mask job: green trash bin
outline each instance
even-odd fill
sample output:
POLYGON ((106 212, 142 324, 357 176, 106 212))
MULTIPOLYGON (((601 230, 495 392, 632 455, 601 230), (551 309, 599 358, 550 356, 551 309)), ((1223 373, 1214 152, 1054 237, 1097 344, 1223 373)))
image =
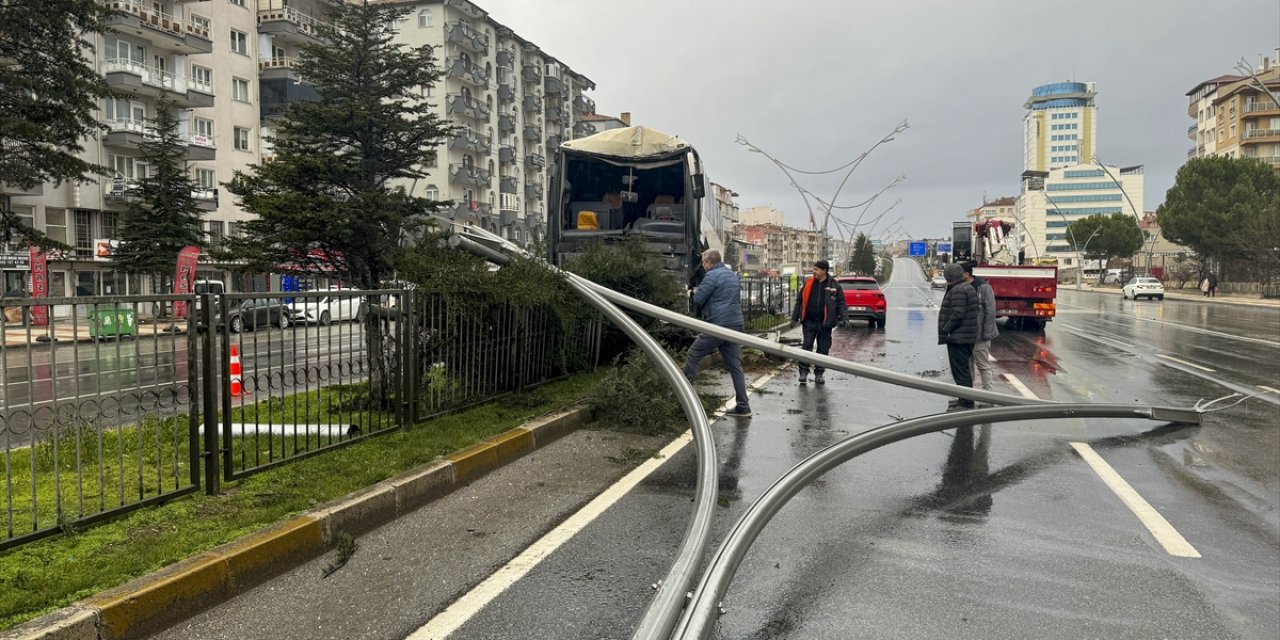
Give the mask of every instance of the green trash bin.
POLYGON ((120 337, 124 336, 135 337, 137 332, 136 312, 133 308, 108 306, 101 306, 96 309, 90 308, 88 312, 88 318, 90 334, 95 339, 105 337, 120 337))

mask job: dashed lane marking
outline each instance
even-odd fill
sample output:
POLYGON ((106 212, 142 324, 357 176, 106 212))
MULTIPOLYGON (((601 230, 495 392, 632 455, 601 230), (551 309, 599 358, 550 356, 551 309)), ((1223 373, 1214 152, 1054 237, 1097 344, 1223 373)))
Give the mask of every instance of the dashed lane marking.
POLYGON ((1135 491, 1121 476, 1086 443, 1078 442, 1069 443, 1103 481, 1140 520, 1169 554, 1180 557, 1200 558, 1201 554, 1152 506, 1135 491))
POLYGON ((1037 395, 1033 392, 1013 374, 1009 373, 1003 373, 1003 375, 1008 381, 1013 386, 1025 397, 1033 399, 1039 399, 1037 395))
POLYGON ((1192 367, 1210 373, 1216 372, 1216 370, 1170 356, 1162 354, 1156 354, 1156 357, 1161 358, 1186 366, 1192 367))
POLYGON ((1278 389, 1263 385, 1256 385, 1260 388, 1266 391, 1280 395, 1280 389, 1278 389))

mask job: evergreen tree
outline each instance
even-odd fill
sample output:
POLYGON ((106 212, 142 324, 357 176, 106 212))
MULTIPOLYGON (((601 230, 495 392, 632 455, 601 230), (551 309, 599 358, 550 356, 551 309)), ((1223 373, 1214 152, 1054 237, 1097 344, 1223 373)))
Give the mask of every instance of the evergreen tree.
POLYGON ((1105 267, 1111 258, 1131 256, 1143 246, 1144 235, 1133 216, 1120 213, 1110 215, 1096 214, 1072 222, 1067 228, 1066 236, 1075 250, 1081 251, 1085 259, 1101 260, 1104 267, 1099 273, 1099 282, 1105 274, 1105 267))
MULTIPOLYGON (((403 47, 393 42, 395 21, 406 13, 390 4, 336 5, 333 26, 320 29, 324 43, 302 48, 298 73, 316 88, 317 102, 291 102, 274 139, 275 159, 246 173, 238 172, 226 186, 256 218, 244 224, 244 237, 230 239, 230 253, 265 271, 279 271, 282 265, 294 265, 299 269, 333 269, 359 288, 374 289, 386 284, 406 258, 414 241, 426 242, 428 215, 444 204, 414 195, 404 187, 428 175, 425 168, 435 157, 434 149, 452 131, 425 100, 425 91, 442 77, 431 46, 403 47)), ((364 339, 370 363, 368 401, 373 408, 389 408, 398 370, 379 319, 389 311, 375 307, 366 316, 364 339)))
POLYGON ((873 246, 869 237, 861 233, 855 238, 849 266, 851 272, 861 275, 873 275, 875 270, 876 258, 873 246))
POLYGON ((172 103, 162 100, 148 131, 148 135, 140 145, 141 158, 150 168, 149 175, 141 179, 139 187, 121 218, 120 235, 121 244, 113 258, 119 270, 158 276, 173 272, 179 251, 186 246, 205 246, 205 239, 201 224, 201 211, 192 194, 194 186, 185 163, 186 142, 178 135, 178 124, 172 103))
MULTIPOLYGON (((111 94, 103 78, 89 65, 90 35, 104 31, 104 21, 115 13, 97 0, 5 0, 0 3, 0 182, 23 189, 31 189, 48 182, 80 181, 102 172, 102 168, 82 160, 78 154, 83 151, 83 141, 102 130, 95 115, 101 99, 111 94)), ((62 246, 18 220, 10 211, 0 211, 0 242, 10 242, 15 236, 46 249, 62 246)))
POLYGON ((423 233, 428 214, 443 204, 410 194, 401 185, 428 175, 424 168, 435 157, 434 149, 450 131, 424 99, 424 89, 436 83, 441 75, 430 46, 407 48, 393 43, 393 22, 405 12, 385 4, 336 6, 334 27, 323 30, 324 43, 303 48, 298 72, 317 88, 318 102, 291 102, 274 140, 275 159, 246 173, 238 172, 226 186, 256 218, 244 224, 244 237, 230 239, 231 253, 264 270, 277 270, 282 264, 336 268, 358 287, 373 289, 389 280, 406 251, 408 242, 423 233))

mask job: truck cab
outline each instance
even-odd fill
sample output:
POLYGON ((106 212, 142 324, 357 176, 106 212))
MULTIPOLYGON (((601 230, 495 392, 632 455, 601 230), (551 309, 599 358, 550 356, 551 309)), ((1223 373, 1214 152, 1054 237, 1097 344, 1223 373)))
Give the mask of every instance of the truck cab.
MULTIPOLYGON (((1019 257, 1021 253, 1013 240, 1014 224, 1005 220, 993 219, 975 222, 953 222, 953 246, 967 246, 974 264, 974 275, 989 281, 996 298, 996 316, 1008 318, 1006 326, 1039 332, 1056 314, 1057 268, 1055 264, 1022 264, 1019 257)), ((960 260, 958 251, 954 257, 960 260)))

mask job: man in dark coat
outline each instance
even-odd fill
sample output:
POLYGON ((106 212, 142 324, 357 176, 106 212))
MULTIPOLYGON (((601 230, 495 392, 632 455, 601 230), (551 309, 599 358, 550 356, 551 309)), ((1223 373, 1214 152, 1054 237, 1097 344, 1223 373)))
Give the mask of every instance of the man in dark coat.
MULTIPOLYGON (((840 323, 846 312, 845 300, 842 288, 829 274, 830 266, 827 260, 819 260, 814 263, 812 271, 813 275, 802 287, 791 316, 792 326, 801 322, 803 329, 803 349, 812 351, 816 342, 818 354, 828 355, 831 347, 833 328, 840 323)), ((799 384, 806 384, 810 368, 808 364, 803 362, 798 364, 799 374, 799 384)), ((824 385, 824 367, 815 366, 815 384, 824 385)))
MULTIPOLYGON (((705 273, 692 298, 692 303, 700 310, 701 320, 740 332, 744 329, 744 319, 741 309, 741 288, 739 278, 723 261, 719 251, 712 249, 702 253, 702 266, 705 273)), ((699 335, 690 347, 684 368, 684 374, 692 383, 697 373, 702 359, 718 350, 735 389, 736 406, 726 414, 737 417, 750 417, 752 413, 749 404, 748 391, 742 364, 740 344, 703 333, 699 335)))
MULTIPOLYGON (((959 264, 951 263, 944 268, 943 274, 948 286, 938 313, 938 343, 946 344, 951 372, 956 385, 972 389, 972 357, 974 345, 978 342, 980 333, 978 295, 972 286, 964 281, 964 270, 959 264)), ((949 403, 949 408, 973 408, 974 401, 958 398, 949 403)))

